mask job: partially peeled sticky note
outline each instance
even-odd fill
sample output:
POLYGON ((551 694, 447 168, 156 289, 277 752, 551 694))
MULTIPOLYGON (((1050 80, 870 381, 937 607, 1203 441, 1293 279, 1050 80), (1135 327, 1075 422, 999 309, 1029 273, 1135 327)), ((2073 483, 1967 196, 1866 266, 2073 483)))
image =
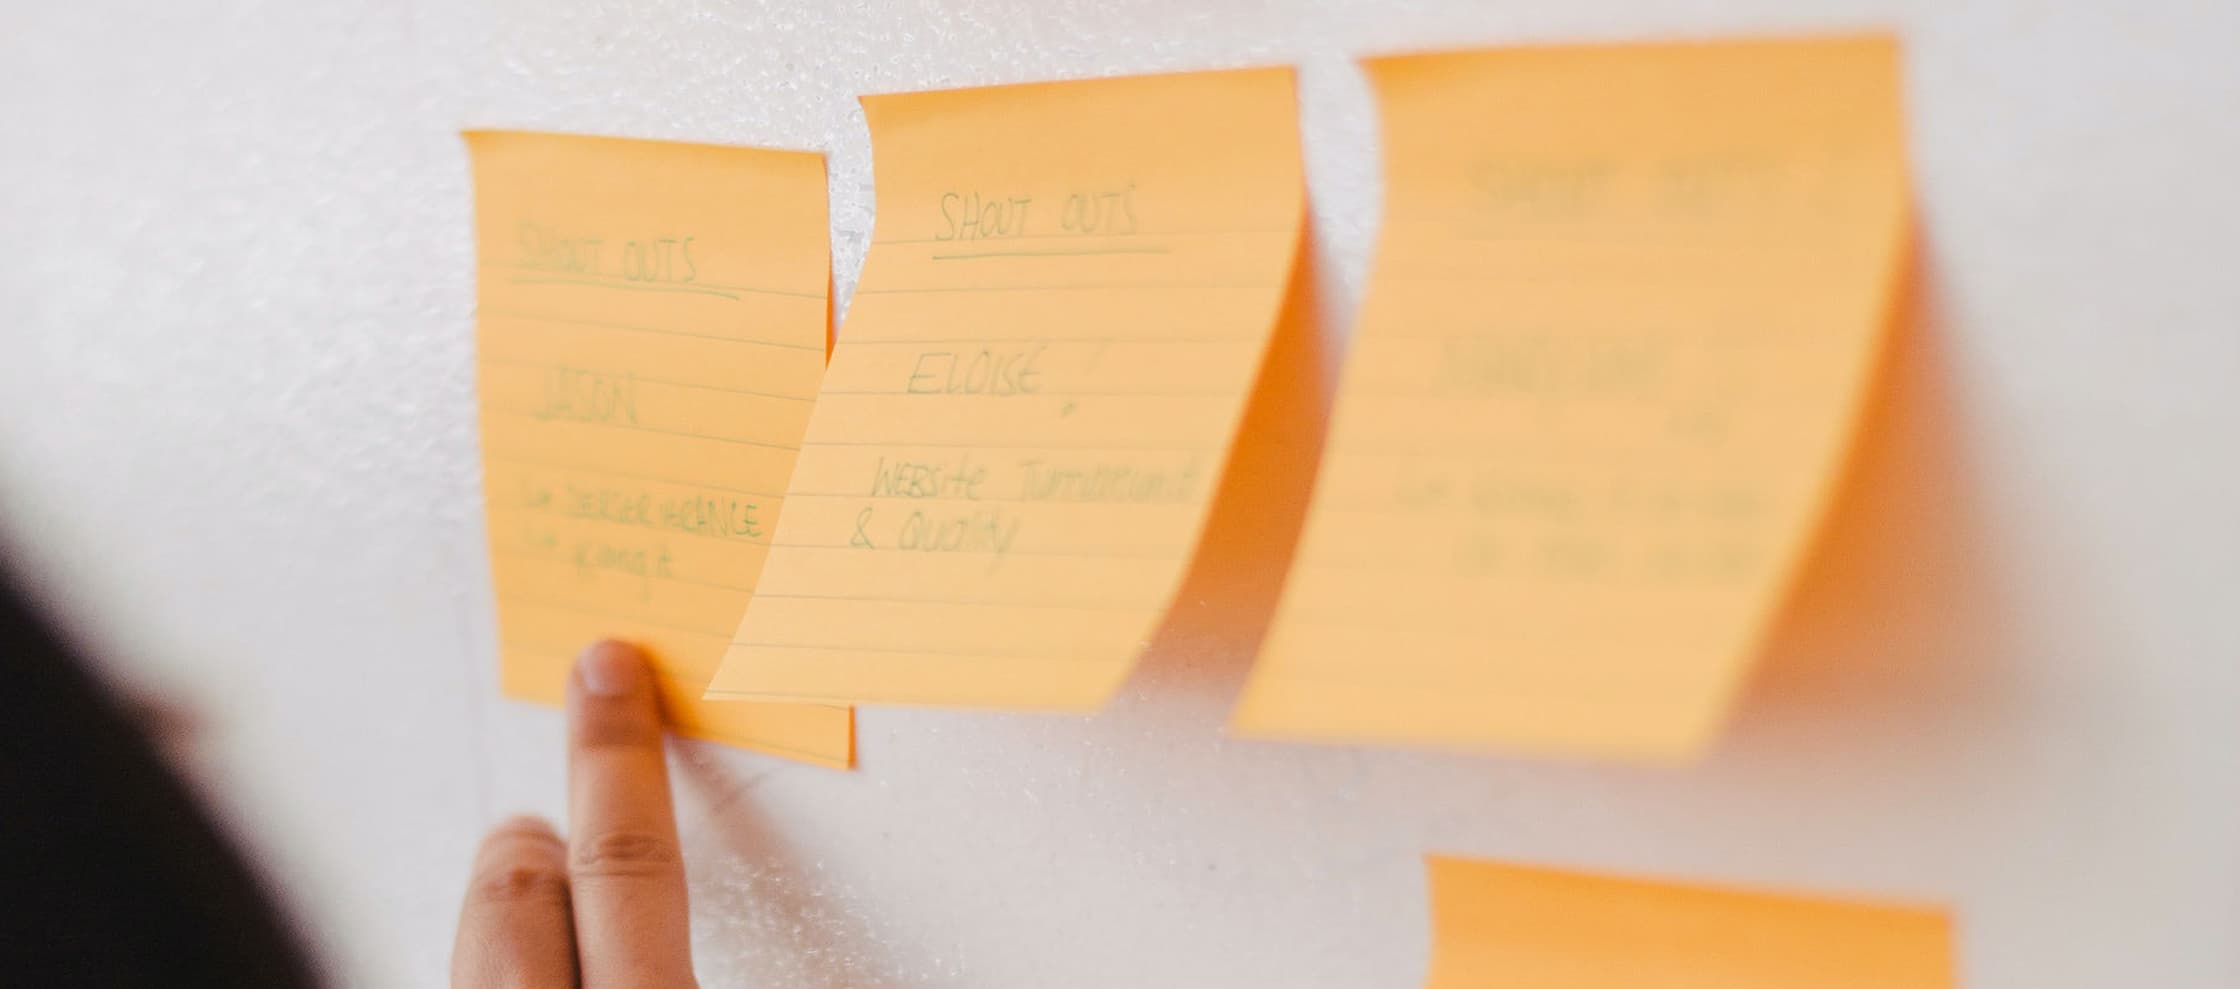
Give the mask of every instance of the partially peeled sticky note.
POLYGON ((1427 989, 1948 989, 1957 986, 1951 918, 1938 908, 1874 904, 1672 883, 1432 856, 1427 861, 1434 932, 1427 989))
POLYGON ((1337 397, 1333 426, 1293 574, 1233 725, 1245 734, 1337 741, 1518 749, 1660 761, 1690 758, 1714 740, 1837 485, 1883 345, 1909 230, 1896 46, 1888 38, 1553 47, 1382 58, 1366 63, 1383 114, 1387 207, 1363 314, 1337 397))
POLYGON ((756 584, 825 361, 828 320, 829 255, 823 158, 812 153, 512 132, 471 132, 478 242, 477 375, 488 535, 500 637, 501 685, 509 695, 556 704, 562 698, 572 657, 597 638, 622 638, 643 647, 656 668, 668 718, 681 733, 839 767, 852 763, 852 714, 848 708, 817 705, 703 703, 701 694, 756 584))
POLYGON ((1269 69, 1100 79, 866 98, 879 216, 862 279, 814 412, 770 559, 709 697, 1077 710, 1097 706, 1117 687, 1165 613, 1192 558, 1286 295, 1303 223, 1304 194, 1292 73, 1269 69))

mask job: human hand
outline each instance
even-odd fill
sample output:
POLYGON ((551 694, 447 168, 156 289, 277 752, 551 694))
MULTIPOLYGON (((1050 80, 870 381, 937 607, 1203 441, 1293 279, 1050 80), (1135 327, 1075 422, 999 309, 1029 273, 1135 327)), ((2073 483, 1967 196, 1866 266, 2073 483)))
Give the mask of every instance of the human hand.
POLYGON ((452 978, 455 989, 541 989, 582 986, 588 989, 643 989, 696 986, 690 963, 687 897, 662 746, 662 728, 652 672, 636 648, 604 641, 585 651, 571 675, 567 691, 571 838, 565 842, 543 821, 522 816, 500 825, 485 838, 474 863, 454 948, 452 978))

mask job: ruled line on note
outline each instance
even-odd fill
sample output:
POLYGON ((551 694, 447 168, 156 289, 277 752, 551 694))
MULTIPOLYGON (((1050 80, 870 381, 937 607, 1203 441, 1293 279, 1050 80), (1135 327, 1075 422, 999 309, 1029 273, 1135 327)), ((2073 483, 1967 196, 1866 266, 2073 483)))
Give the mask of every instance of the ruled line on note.
POLYGON ((622 288, 662 290, 692 290, 719 294, 732 293, 729 298, 737 299, 737 293, 823 300, 827 295, 820 291, 800 291, 713 282, 696 279, 680 282, 636 280, 621 276, 584 272, 557 271, 547 268, 498 262, 480 262, 482 267, 529 273, 515 278, 516 284, 531 284, 521 279, 528 277, 542 276, 570 283, 622 288))
POLYGON ((1459 515, 1473 515, 1488 514, 1468 503, 1463 503, 1429 506, 1414 506, 1390 502, 1384 504, 1323 502, 1316 507, 1318 511, 1352 514, 1429 518, 1459 515))
POLYGON ((1054 291, 1102 291, 1157 292, 1182 289, 1271 291, 1275 286, 1268 282, 1234 283, 1179 283, 1160 281, 1142 282, 1027 285, 927 286, 888 288, 858 288, 856 295, 872 295, 982 292, 992 293, 1054 291))
POLYGON ((484 355, 478 358, 482 363, 499 366, 580 371, 587 373, 628 378, 630 382, 710 391, 727 394, 799 402, 814 402, 816 397, 769 392, 646 376, 631 370, 588 366, 576 363, 505 358, 484 355))
POLYGON ((614 282, 588 278, 560 276, 532 276, 516 275, 509 280, 516 285, 569 285, 595 287, 632 291, 677 294, 696 294, 736 301, 741 297, 738 293, 713 288, 687 285, 614 282))
POLYGON ((1080 452, 1085 451, 1206 454, 1217 452, 1217 447, 1121 446, 1090 443, 1018 444, 984 441, 967 442, 949 441, 915 441, 896 439, 875 440, 822 440, 806 442, 804 447, 960 448, 993 450, 1022 450, 1040 452, 1080 452))
POLYGON ((936 244, 961 245, 1015 241, 1037 241, 1058 240, 1071 241, 1153 237, 1164 238, 1190 238, 1194 237, 1291 235, 1297 232, 1291 229, 1269 227, 1265 228, 1221 228, 1205 230, 1174 230, 1166 229, 1121 233, 1122 232, 1027 234, 1023 233, 997 237, 962 238, 958 237, 889 238, 872 241, 873 246, 886 245, 936 244))
POLYGON ((1237 396, 1230 390, 1177 392, 1116 391, 1063 391, 1053 390, 1019 393, 1012 395, 972 395, 968 394, 948 395, 937 392, 917 392, 893 390, 856 390, 827 388, 819 397, 884 397, 933 398, 949 397, 962 398, 1021 399, 1035 398, 1058 399, 1095 398, 1129 399, 1231 399, 1237 396))
POLYGON ((1326 463, 1331 457, 1382 457, 1416 459, 1451 459, 1472 464, 1504 459, 1500 451, 1490 450, 1475 452, 1450 448, 1434 450, 1368 449, 1352 446, 1339 447, 1334 445, 1326 447, 1324 454, 1326 463))
POLYGON ((782 593, 765 591, 759 594, 760 598, 782 600, 814 600, 885 604, 1005 608, 1010 607, 1024 607, 1063 610, 1125 612, 1157 607, 1157 603, 1143 604, 1082 604, 1017 600, 975 600, 939 597, 904 597, 872 595, 782 593))
MULTIPOLYGON (((609 575, 619 580, 630 581, 648 580, 702 587, 751 595, 753 588, 739 586, 669 574, 642 574, 607 568, 574 566, 576 572, 609 575)), ((527 559, 539 559, 553 562, 568 563, 563 559, 556 559, 553 554, 535 549, 512 546, 494 546, 491 551, 496 555, 527 559)), ((766 546, 766 544, 743 539, 733 539, 732 542, 744 545, 766 546)), ((684 535, 695 535, 686 531, 684 535)))
POLYGON ((528 458, 485 452, 484 459, 555 471, 573 472, 626 478, 657 483, 766 498, 784 498, 786 493, 732 487, 716 484, 597 467, 563 464, 528 458))
MULTIPOLYGON (((1315 616, 1302 615, 1288 619, 1286 624, 1294 626, 1397 635, 1418 639, 1434 637, 1460 642, 1477 643, 1483 641, 1473 632, 1431 627, 1426 622, 1400 623, 1372 623, 1344 621, 1315 616)), ((1607 624, 1598 619, 1582 618, 1576 622, 1583 626, 1590 624, 1607 624)))
MULTIPOLYGON (((712 687, 704 695, 712 700, 758 703, 796 704, 814 706, 847 707, 855 704, 917 706, 926 702, 915 693, 868 688, 864 689, 850 688, 843 692, 821 692, 813 690, 780 693, 717 689, 712 687)), ((1039 656, 999 656, 974 654, 968 658, 1050 660, 1055 663, 1078 663, 1085 666, 1095 661, 1091 658, 1039 656)))
POLYGON ((1402 557, 1395 562, 1389 561, 1383 565, 1372 566, 1353 560, 1301 560, 1294 565, 1293 572, 1320 571, 1339 575, 1385 577, 1399 575, 1420 575, 1428 570, 1449 574, 1459 573, 1462 568, 1453 564, 1450 558, 1442 557, 1424 558, 1402 557))
MULTIPOLYGON (((837 644, 790 643, 732 640, 731 645, 735 648, 760 649, 784 649, 827 652, 853 652, 981 659, 1018 659, 1062 661, 1075 658, 1055 654, 1059 650, 1014 652, 1009 651, 930 648, 926 647, 908 648, 837 644)), ((1082 661, 1105 662, 1093 656, 1082 661)))
POLYGON ((1023 398, 1055 398, 1059 401, 1069 401, 1073 398, 1154 398, 1158 401, 1210 401, 1214 398, 1236 398, 1235 392, 1023 392, 1002 397, 997 394, 943 394, 936 392, 872 392, 871 389, 826 389, 820 398, 984 398, 988 401, 1019 401, 1023 398))
POLYGON ((570 426, 613 429, 672 436, 792 452, 798 450, 796 446, 765 441, 626 423, 604 422, 562 417, 550 417, 531 411, 486 406, 482 411, 486 414, 496 414, 530 418, 546 423, 570 426))
POLYGON ((691 635, 728 640, 733 631, 727 630, 718 632, 677 625, 641 616, 595 608, 568 602, 559 602, 519 594, 502 592, 497 596, 501 602, 511 602, 529 607, 575 614, 582 616, 636 624, 691 635))
POLYGON ((502 318, 579 325, 629 332, 681 337, 792 350, 811 351, 821 355, 824 351, 823 343, 800 344, 743 337, 685 331, 652 326, 547 314, 509 308, 483 306, 478 311, 481 315, 502 318))
POLYGON ((992 337, 958 338, 855 338, 843 336, 840 340, 841 345, 960 345, 985 344, 1218 344, 1264 346, 1265 340, 1260 336, 1128 337, 1083 337, 1047 336, 996 338, 992 337))
POLYGON ((502 504, 493 508, 493 513, 501 513, 508 516, 521 515, 611 526, 618 526, 628 529, 645 531, 665 536, 672 535, 690 538, 704 539, 737 546, 758 546, 767 550, 770 545, 766 537, 757 538, 724 533, 698 532, 680 527, 658 526, 631 522, 594 515, 585 515, 516 504, 502 504))
MULTIPOLYGON (((1178 549, 1170 552, 1137 554, 1097 553, 1055 550, 1011 549, 999 553, 959 553, 954 555, 981 558, 1000 556, 1039 557, 1087 561, 1148 562, 1172 561, 1187 554, 1188 549, 1178 549)), ((881 549, 846 544, 778 543, 772 542, 771 548, 830 551, 847 550, 857 552, 884 553, 909 551, 881 549)))
POLYGON ((899 503, 924 502, 942 504, 1043 504, 1071 508, 1085 508, 1102 506, 1183 509, 1196 509, 1204 506, 1204 502, 1196 499, 1155 501, 1142 500, 1037 498, 975 495, 968 497, 944 496, 879 495, 862 491, 842 492, 820 491, 789 491, 786 496, 791 499, 860 499, 899 503))

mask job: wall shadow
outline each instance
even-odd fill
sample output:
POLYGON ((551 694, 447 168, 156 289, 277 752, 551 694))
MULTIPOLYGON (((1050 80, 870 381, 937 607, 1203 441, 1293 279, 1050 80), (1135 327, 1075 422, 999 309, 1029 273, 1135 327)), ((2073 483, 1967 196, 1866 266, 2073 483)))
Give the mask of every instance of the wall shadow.
POLYGON ((1842 485, 1817 536, 1817 542, 1768 637, 1756 675, 1743 694, 1719 751, 1724 756, 1759 747, 1778 747, 1794 760, 1798 746, 1820 750, 1885 745, 1947 753, 2013 678, 2000 664, 2014 653, 2015 629, 1989 545, 1969 411, 1955 386, 1948 321, 1939 297, 1931 254, 1918 245, 1895 299, 1890 347, 1842 485))
POLYGON ((1135 670, 1116 695, 1113 707, 1122 708, 1158 695, 1180 692, 1219 705, 1223 722, 1266 633, 1290 567, 1321 458, 1334 390, 1336 363, 1322 305, 1312 219, 1303 220, 1289 284, 1229 460, 1198 545, 1168 613, 1152 635, 1135 670))

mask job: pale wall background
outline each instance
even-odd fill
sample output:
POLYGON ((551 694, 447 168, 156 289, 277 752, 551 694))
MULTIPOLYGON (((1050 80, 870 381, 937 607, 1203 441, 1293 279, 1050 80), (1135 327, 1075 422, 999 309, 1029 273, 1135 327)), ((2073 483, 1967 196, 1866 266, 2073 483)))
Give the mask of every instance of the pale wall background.
POLYGON ((679 745, 702 970, 710 986, 1410 987, 1422 977, 1426 935, 1418 856, 1424 849, 1951 902, 1961 915, 1967 984, 2002 989, 2240 986, 2240 224, 2240 4, 1733 0, 1500 3, 935 0, 896 3, 268 2, 6 4, 0 41, 0 518, 81 624, 132 679, 201 708, 211 783, 352 986, 438 984, 470 850, 481 827, 514 809, 560 810, 558 715, 497 699, 472 412, 470 198, 459 128, 505 126, 829 149, 842 299, 871 229, 868 141, 852 97, 862 92, 1263 62, 1299 63, 1325 309, 1344 332, 1378 214, 1372 108, 1349 54, 1427 46, 1890 25, 1904 32, 1927 278, 1882 417, 1831 539, 1723 748, 1698 769, 1663 771, 1225 740, 1217 731, 1249 644, 1173 636, 1110 711, 1091 719, 867 709, 861 716, 862 770, 846 775, 701 745, 679 745))

